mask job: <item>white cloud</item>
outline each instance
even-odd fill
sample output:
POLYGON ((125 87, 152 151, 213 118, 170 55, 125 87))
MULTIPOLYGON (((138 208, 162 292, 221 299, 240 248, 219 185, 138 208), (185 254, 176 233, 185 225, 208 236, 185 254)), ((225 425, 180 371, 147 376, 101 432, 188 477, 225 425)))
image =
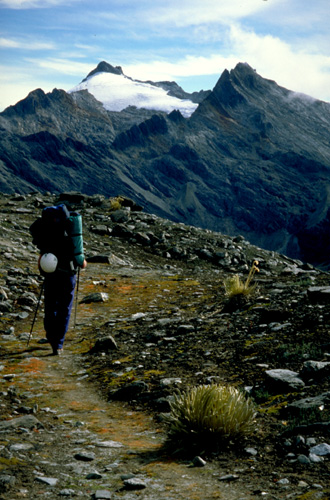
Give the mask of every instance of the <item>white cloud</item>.
POLYGON ((264 77, 276 80, 280 85, 292 90, 302 92, 326 100, 330 100, 330 57, 321 54, 317 54, 308 51, 308 47, 304 49, 297 50, 287 43, 275 37, 269 35, 263 36, 259 36, 253 32, 247 32, 236 26, 232 26, 231 31, 231 39, 233 51, 237 54, 241 54, 243 61, 247 62, 256 69, 259 74, 264 77))
POLYGON ((232 25, 228 36, 230 40, 230 53, 226 55, 213 53, 209 56, 188 56, 179 59, 174 62, 169 62, 165 60, 153 60, 125 65, 123 69, 128 76, 143 80, 177 80, 183 77, 190 77, 208 75, 216 75, 220 76, 224 69, 232 70, 238 62, 246 62, 257 70, 262 77, 275 80, 278 84, 291 90, 304 93, 330 102, 330 57, 321 54, 309 53, 307 49, 297 51, 288 44, 278 38, 268 35, 258 35, 252 31, 247 31, 236 25, 232 25))
MULTIPOLYGON (((260 0, 205 0, 202 2, 199 0, 173 0, 159 1, 155 0, 142 12, 146 21, 151 24, 161 25, 166 24, 169 26, 182 27, 205 24, 224 23, 246 17, 260 11, 265 13, 270 7, 267 2, 260 0)), ((283 0, 272 0, 273 6, 283 2, 283 0)))
POLYGON ((74 76, 86 76, 93 68, 90 63, 86 63, 78 62, 68 59, 62 59, 50 58, 48 59, 29 59, 28 61, 32 63, 37 68, 47 69, 51 72, 55 72, 59 74, 74 76))
MULTIPOLYGON (((31 72, 17 69, 13 70, 9 70, 6 66, 2 65, 0 68, 0 86, 1 90, 0 95, 0 110, 2 110, 10 105, 12 105, 23 99, 33 90, 42 86, 42 82, 35 80, 31 72)), ((44 91, 49 91, 51 86, 44 86, 44 91)))
POLYGON ((150 61, 143 63, 139 63, 127 65, 123 68, 125 74, 136 79, 145 80, 163 81, 164 80, 174 80, 180 77, 188 77, 219 74, 228 66, 232 67, 238 62, 236 58, 232 57, 227 58, 220 55, 213 54, 209 57, 195 56, 187 56, 174 62, 169 62, 162 60, 150 61))
POLYGON ((6 38, 0 38, 0 48, 10 49, 14 49, 37 50, 50 50, 55 49, 55 45, 52 43, 39 42, 26 40, 17 40, 6 38))
POLYGON ((0 82, 1 86, 0 101, 0 112, 10 105, 13 105, 19 101, 25 98, 32 89, 32 88, 25 84, 11 82, 7 84, 0 82))
POLYGON ((18 10, 23 9, 44 8, 67 4, 68 2, 65 0, 0 0, 0 6, 7 8, 12 9, 18 10))
POLYGON ((19 43, 13 40, 2 38, 0 38, 0 47, 3 48, 17 48, 21 45, 19 43))
POLYGON ((24 59, 29 64, 26 66, 22 65, 20 69, 0 65, 0 112, 7 107, 15 104, 26 97, 33 90, 40 88, 46 93, 51 91, 55 88, 67 90, 72 87, 93 69, 93 65, 89 64, 85 64, 68 60, 57 60, 53 59, 47 60, 33 59, 24 59), (33 66, 33 71, 30 70, 33 66))

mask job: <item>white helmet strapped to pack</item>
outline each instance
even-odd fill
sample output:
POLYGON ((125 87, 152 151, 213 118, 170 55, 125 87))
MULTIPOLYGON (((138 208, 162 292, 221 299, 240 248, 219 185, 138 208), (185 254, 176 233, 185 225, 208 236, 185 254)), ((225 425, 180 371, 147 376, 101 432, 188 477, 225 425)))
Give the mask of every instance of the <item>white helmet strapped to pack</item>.
POLYGON ((40 260, 40 266, 42 270, 46 273, 53 273, 56 269, 58 263, 58 259, 57 258, 54 254, 50 253, 46 253, 44 254, 43 254, 40 260))

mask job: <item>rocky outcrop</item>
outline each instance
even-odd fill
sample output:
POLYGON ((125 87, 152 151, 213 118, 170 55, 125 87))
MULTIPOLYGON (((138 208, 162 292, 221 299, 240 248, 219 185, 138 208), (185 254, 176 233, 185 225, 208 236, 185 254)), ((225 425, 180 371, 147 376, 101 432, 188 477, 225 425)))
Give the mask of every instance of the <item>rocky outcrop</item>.
POLYGON ((160 134, 166 134, 168 130, 167 122, 163 116, 153 115, 151 118, 145 121, 138 125, 134 125, 128 130, 119 134, 115 139, 113 143, 113 147, 118 150, 123 150, 130 147, 135 146, 142 146, 146 144, 149 137, 153 135, 154 136, 160 134))
POLYGON ((123 74, 122 67, 118 66, 115 67, 108 63, 104 61, 103 61, 99 63, 95 69, 91 71, 83 81, 87 80, 87 79, 95 74, 104 72, 109 73, 120 75, 123 74))

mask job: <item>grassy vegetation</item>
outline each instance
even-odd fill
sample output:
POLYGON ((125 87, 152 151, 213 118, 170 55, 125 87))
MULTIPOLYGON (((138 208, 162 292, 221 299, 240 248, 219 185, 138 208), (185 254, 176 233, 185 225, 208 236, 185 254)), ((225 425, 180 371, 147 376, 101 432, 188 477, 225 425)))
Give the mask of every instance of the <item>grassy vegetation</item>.
POLYGON ((252 265, 247 278, 245 282, 240 279, 239 275, 229 276, 224 282, 225 289, 226 295, 230 298, 239 295, 243 295, 245 296, 253 294, 256 290, 257 285, 255 284, 252 285, 251 283, 256 272, 259 272, 259 268, 257 267, 259 263, 255 260, 252 265))
POLYGON ((210 385, 201 385, 193 388, 185 392, 176 394, 171 404, 171 413, 165 416, 165 420, 169 425, 169 435, 201 439, 212 436, 221 439, 225 439, 248 435, 255 430, 255 422, 256 410, 254 403, 235 387, 214 384, 210 385))

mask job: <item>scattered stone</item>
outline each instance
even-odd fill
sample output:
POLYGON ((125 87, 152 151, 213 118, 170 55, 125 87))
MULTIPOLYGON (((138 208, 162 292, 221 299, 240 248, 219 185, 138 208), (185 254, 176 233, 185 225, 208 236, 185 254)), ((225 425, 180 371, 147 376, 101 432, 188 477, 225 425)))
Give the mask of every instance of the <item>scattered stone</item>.
MULTIPOLYGON (((92 226, 90 228, 91 232, 103 236, 109 234, 110 234, 110 228, 106 225, 100 224, 96 224, 98 225, 92 226)), ((89 262, 104 263, 109 263, 108 258, 106 259, 108 260, 99 260, 98 256, 92 256, 94 257, 90 257, 86 260, 89 262)), ((102 257, 104 256, 99 256, 102 257)))
POLYGON ((268 378, 269 385, 272 390, 277 391, 289 391, 293 389, 298 390, 305 386, 304 382, 298 377, 298 373, 287 369, 273 369, 271 370, 266 370, 265 373, 268 378))
POLYGON ((195 467, 204 467, 207 463, 206 461, 199 456, 198 456, 194 457, 194 458, 192 462, 195 467))
POLYGON ((128 474, 124 474, 120 476, 121 480, 123 481, 127 479, 135 478, 136 477, 135 474, 131 473, 126 473, 128 474))
POLYGON ((317 443, 316 439, 313 437, 308 437, 306 440, 306 445, 310 447, 315 446, 317 443))
POLYGON ((87 462, 92 461, 95 459, 95 455, 94 453, 86 452, 79 452, 74 455, 74 457, 76 460, 83 461, 87 462))
POLYGON ((89 353, 92 354, 102 352, 106 352, 114 350, 117 350, 118 348, 117 344, 114 338, 110 335, 108 335, 97 340, 93 347, 90 349, 89 353))
POLYGON ((315 483, 313 483, 311 487, 314 489, 319 489, 319 490, 323 489, 323 486, 319 484, 315 483))
POLYGON ((258 451, 254 448, 248 447, 246 449, 245 447, 245 452, 249 455, 253 456, 257 456, 258 455, 258 451))
POLYGON ((123 481, 126 489, 131 490, 141 490, 146 488, 146 483, 142 480, 139 478, 134 478, 136 477, 132 478, 126 479, 123 481))
POLYGON ((307 290, 308 297, 311 303, 315 304, 316 303, 329 303, 330 301, 330 287, 328 286, 312 286, 314 287, 309 287, 307 290))
POLYGON ((192 325, 180 325, 177 330, 177 334, 180 335, 185 335, 195 331, 195 327, 192 325))
POLYGON ((7 491, 12 487, 15 485, 16 479, 15 477, 8 474, 4 474, 0 473, 0 493, 3 492, 7 491))
POLYGON ((21 452, 28 451, 34 449, 34 447, 32 444, 24 443, 16 443, 11 445, 10 444, 9 450, 12 452, 20 451, 21 452))
POLYGON ((181 383, 182 385, 182 380, 179 378, 165 378, 160 381, 160 386, 166 387, 169 386, 179 386, 181 383))
POLYGON ((123 444, 119 442, 113 441, 102 441, 104 442, 99 442, 95 443, 95 446, 103 448, 119 448, 123 447, 123 444))
POLYGON ((315 446, 310 449, 310 453, 319 456, 325 456, 330 455, 330 445, 326 443, 322 443, 320 444, 315 446))
POLYGON ((13 310, 13 305, 11 301, 3 301, 5 302, 0 302, 0 312, 7 313, 5 312, 9 312, 13 310))
POLYGON ((86 259, 88 263, 97 263, 106 264, 110 264, 110 256, 108 255, 93 255, 95 256, 91 256, 86 259))
POLYGON ((146 314, 141 312, 140 312, 133 314, 131 317, 132 320, 136 320, 141 319, 146 317, 146 314))
POLYGON ((98 293, 93 293, 88 295, 81 300, 80 303, 83 304, 96 303, 101 302, 105 302, 109 300, 109 296, 107 293, 101 292, 96 292, 98 293))
POLYGON ((313 453, 310 453, 308 459, 309 457, 310 462, 313 463, 320 463, 324 461, 324 458, 321 456, 319 456, 313 453))
POLYGON ((290 484, 290 483, 289 479, 285 478, 281 479, 279 479, 276 484, 279 486, 286 487, 290 484))
POLYGON ((133 265, 129 260, 121 258, 112 253, 109 257, 109 264, 113 267, 133 267, 133 265))
POLYGON ((12 430, 12 429, 25 428, 30 430, 35 428, 38 429, 44 428, 42 424, 37 418, 32 415, 27 415, 25 416, 19 417, 11 420, 1 421, 0 424, 0 432, 4 432, 12 430))
POLYGON ((229 482, 234 481, 240 478, 239 477, 239 476, 235 474, 229 474, 221 476, 220 476, 219 480, 225 482, 229 482))
POLYGON ((111 500, 112 496, 110 491, 106 490, 98 490, 94 493, 93 498, 96 500, 111 500))
POLYGON ((300 399, 289 404, 287 406, 283 411, 286 413, 288 412, 293 415, 298 414, 302 411, 312 410, 316 410, 326 404, 330 403, 330 392, 327 392, 314 397, 311 397, 300 399))
POLYGON ((58 480, 59 479, 54 478, 50 478, 42 476, 37 476, 36 475, 35 480, 41 483, 45 484, 49 486, 54 486, 57 484, 58 480))
POLYGON ((59 491, 59 496, 69 497, 76 496, 76 492, 72 489, 64 489, 59 491))
MULTIPOLYGON (((316 379, 322 377, 329 376, 330 374, 330 362, 325 362, 309 360, 305 362, 304 362, 302 370, 300 372, 300 376, 305 379, 309 379, 312 378, 316 379)), ((329 394, 329 398, 330 400, 330 396, 329 394)))
POLYGON ((301 480, 301 481, 298 482, 298 487, 301 488, 307 488, 309 487, 308 483, 305 483, 307 482, 301 480))
POLYGON ((96 472, 91 472, 86 475, 86 479, 90 480, 101 479, 103 477, 100 473, 96 472))
POLYGON ((110 398, 115 400, 128 401, 133 400, 143 393, 148 391, 148 385, 143 381, 137 381, 130 384, 124 386, 114 391, 109 394, 110 398))
POLYGON ((310 465, 311 461, 307 456, 303 455, 299 455, 297 458, 298 462, 304 465, 310 465))
POLYGON ((112 221, 115 223, 119 224, 127 222, 130 220, 130 212, 127 210, 123 209, 119 209, 113 212, 112 212, 110 216, 112 221))

